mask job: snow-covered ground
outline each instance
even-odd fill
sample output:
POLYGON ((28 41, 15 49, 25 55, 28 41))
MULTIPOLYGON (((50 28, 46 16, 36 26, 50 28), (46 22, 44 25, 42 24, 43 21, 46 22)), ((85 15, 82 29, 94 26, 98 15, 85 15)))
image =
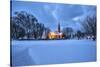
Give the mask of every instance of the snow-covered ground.
POLYGON ((15 41, 15 40, 11 42, 12 54, 12 65, 17 66, 33 65, 47 64, 51 64, 66 63, 82 62, 96 61, 96 41, 88 40, 49 40, 45 41, 47 40, 33 41, 35 40, 27 41, 15 41))

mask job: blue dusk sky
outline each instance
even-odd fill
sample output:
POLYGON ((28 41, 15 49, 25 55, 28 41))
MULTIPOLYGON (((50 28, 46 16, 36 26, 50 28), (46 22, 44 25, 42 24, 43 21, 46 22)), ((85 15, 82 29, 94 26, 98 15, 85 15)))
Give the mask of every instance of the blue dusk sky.
POLYGON ((89 15, 89 16, 94 15, 96 15, 96 6, 90 5, 82 5, 68 4, 52 3, 35 2, 31 2, 25 1, 27 2, 23 1, 12 1, 12 8, 11 6, 12 10, 12 16, 14 12, 19 11, 24 11, 28 12, 28 13, 33 15, 37 18, 39 23, 42 23, 46 26, 44 27, 49 27, 52 31, 56 31, 57 30, 57 26, 59 22, 61 26, 61 30, 62 29, 65 27, 71 27, 75 30, 82 30, 81 22, 79 21, 82 21, 85 17, 89 15))

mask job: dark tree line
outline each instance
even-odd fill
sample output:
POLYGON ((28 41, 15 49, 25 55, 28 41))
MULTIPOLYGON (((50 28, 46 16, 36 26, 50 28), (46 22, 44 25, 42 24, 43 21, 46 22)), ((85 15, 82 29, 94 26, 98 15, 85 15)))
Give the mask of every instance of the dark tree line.
POLYGON ((24 39, 29 39, 33 38, 34 39, 38 39, 42 38, 43 32, 45 32, 47 30, 45 26, 44 25, 44 24, 38 22, 37 18, 31 14, 28 13, 24 11, 20 11, 22 12, 15 12, 13 16, 10 18, 11 28, 11 38, 14 39, 21 39, 19 38, 23 39, 26 38, 24 39))
MULTIPOLYGON (((39 22, 35 16, 24 11, 20 11, 22 12, 15 12, 13 16, 10 18, 10 22, 11 28, 10 27, 11 33, 11 38, 14 39, 48 39, 49 37, 48 38, 48 33, 51 31, 50 28, 45 27, 44 24, 40 23, 39 22)), ((67 27, 63 28, 62 32, 63 34, 64 39, 69 39, 77 37, 79 39, 89 36, 93 38, 95 41, 96 37, 96 16, 88 16, 84 19, 85 20, 81 22, 82 26, 85 31, 83 32, 79 30, 75 32, 71 27, 67 27)))

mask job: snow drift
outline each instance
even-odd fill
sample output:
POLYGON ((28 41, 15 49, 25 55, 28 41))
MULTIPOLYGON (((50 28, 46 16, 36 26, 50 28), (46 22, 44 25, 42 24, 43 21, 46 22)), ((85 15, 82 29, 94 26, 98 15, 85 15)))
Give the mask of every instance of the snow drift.
POLYGON ((18 66, 33 65, 51 64, 66 63, 70 63, 83 62, 96 61, 96 42, 91 40, 49 40, 45 41, 47 40, 33 41, 35 40, 27 41, 15 41, 15 40, 11 42, 12 56, 11 54, 12 60, 12 65, 14 66, 18 66))

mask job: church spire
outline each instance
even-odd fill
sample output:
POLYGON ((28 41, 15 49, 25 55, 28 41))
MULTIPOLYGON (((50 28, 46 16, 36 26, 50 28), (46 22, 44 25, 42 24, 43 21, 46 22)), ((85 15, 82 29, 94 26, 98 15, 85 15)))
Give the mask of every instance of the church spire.
POLYGON ((60 23, 58 23, 58 32, 60 33, 61 32, 60 29, 60 23))

